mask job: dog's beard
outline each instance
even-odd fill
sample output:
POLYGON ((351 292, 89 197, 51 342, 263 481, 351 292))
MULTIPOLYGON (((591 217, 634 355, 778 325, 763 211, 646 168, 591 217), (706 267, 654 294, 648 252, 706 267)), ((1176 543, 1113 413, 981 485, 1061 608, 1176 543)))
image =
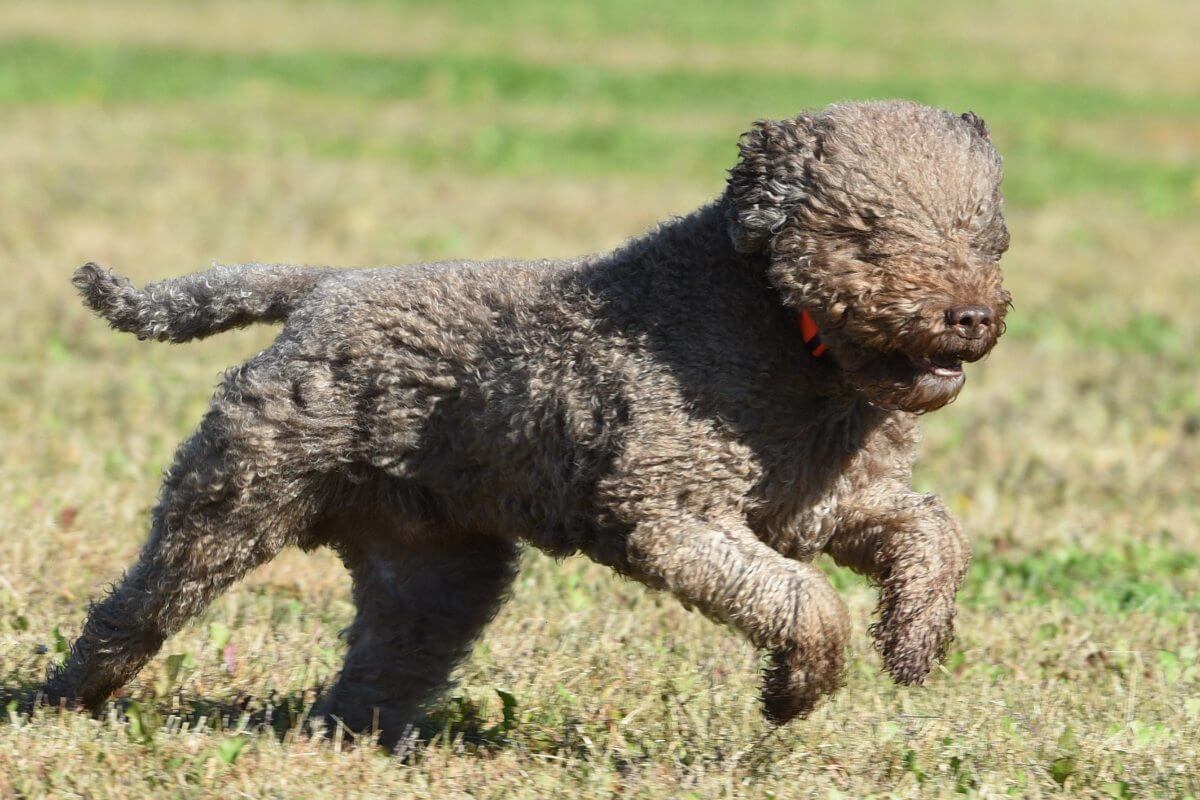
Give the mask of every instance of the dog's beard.
POLYGON ((872 404, 883 409, 922 413, 933 411, 943 407, 956 399, 966 381, 961 362, 952 358, 916 358, 897 352, 887 353, 879 351, 859 350, 850 357, 844 356, 843 371, 849 384, 872 404))
POLYGON ((855 381, 853 376, 850 380, 869 402, 880 408, 920 413, 935 411, 954 401, 965 384, 965 375, 960 371, 956 376, 946 377, 927 373, 919 374, 905 379, 867 378, 855 381))
POLYGON ((870 403, 882 409, 921 413, 935 411, 954 401, 965 385, 964 362, 974 362, 986 357, 1004 331, 1003 313, 997 313, 996 322, 986 334, 969 338, 937 325, 927 327, 911 326, 905 329, 886 332, 863 324, 863 319, 852 319, 845 326, 833 326, 821 331, 822 342, 828 344, 833 359, 848 385, 870 403))

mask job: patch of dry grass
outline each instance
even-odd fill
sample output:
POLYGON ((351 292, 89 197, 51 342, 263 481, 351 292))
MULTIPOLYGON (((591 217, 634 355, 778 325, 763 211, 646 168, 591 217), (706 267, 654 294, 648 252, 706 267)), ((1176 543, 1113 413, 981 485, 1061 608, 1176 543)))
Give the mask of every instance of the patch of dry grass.
MULTIPOLYGON (((984 86, 1038 79, 1027 105, 996 97, 996 135, 1014 178, 1040 190, 1010 209, 1014 246, 1005 268, 1017 303, 1009 335, 991 358, 973 370, 961 401, 929 419, 917 483, 943 493, 976 542, 977 559, 962 596, 961 635, 945 667, 922 689, 898 689, 881 676, 865 632, 874 600, 868 587, 830 566, 857 619, 848 688, 810 719, 773 732, 756 713, 756 657, 736 636, 579 559, 557 564, 531 552, 511 602, 463 670, 461 686, 442 708, 446 733, 399 758, 299 737, 295 725, 341 661, 337 633, 352 615, 342 569, 329 554, 288 553, 252 575, 176 638, 101 719, 41 711, 0 721, 0 797, 80 796, 827 797, 980 795, 1200 796, 1200 407, 1196 355, 1200 337, 1197 113, 1187 104, 1135 116, 1050 104, 1090 86, 1121 93, 1152 84, 1166 98, 1195 89, 1196 57, 1178 43, 1194 13, 1175 2, 1151 3, 1129 20, 1118 4, 1054 7, 1004 2, 986 17, 955 4, 936 14, 907 5, 879 13, 893 26, 857 32, 850 11, 814 5, 830 34, 808 48, 734 24, 722 39, 716 10, 669 34, 660 16, 625 36, 619 3, 590 29, 573 16, 521 4, 503 26, 495 14, 386 3, 147 4, 120 3, 7 5, 0 14, 0 51, 6 35, 34 33, 71 47, 167 45, 193 52, 407 52, 501 55, 535 66, 537 82, 590 58, 680 96, 679 83, 745 62, 810 83, 821 76, 906 74, 949 92, 959 67, 984 86), (1081 141, 1115 163, 1151 165, 1133 192, 1099 174, 1105 160, 1071 158, 1081 141), (517 701, 506 719, 497 689, 517 701), (871 52, 848 71, 842 59, 871 52)), ((402 99, 283 85, 255 76, 216 92, 114 99, 114 88, 9 103, 0 135, 0 273, 0 492, 0 704, 25 696, 79 625, 87 602, 135 556, 163 464, 201 415, 218 372, 270 342, 271 330, 249 330, 178 348, 115 336, 78 306, 66 280, 71 267, 89 258, 113 263, 140 280, 244 258, 367 265, 454 256, 561 255, 603 248, 717 192, 747 107, 780 101, 776 84, 749 82, 742 99, 621 109, 609 96, 582 91, 567 103, 528 92, 473 94, 434 88, 402 99), (471 129, 491 125, 530 131, 551 144, 543 158, 490 150, 471 129), (635 158, 657 135, 679 137, 675 162, 635 158), (628 151, 569 132, 634 130, 628 151), (443 132, 453 145, 435 152, 410 146, 425 131, 443 132), (620 171, 595 174, 607 156, 622 159, 620 171)), ((0 96, 20 82, 20 60, 0 63, 0 96)))

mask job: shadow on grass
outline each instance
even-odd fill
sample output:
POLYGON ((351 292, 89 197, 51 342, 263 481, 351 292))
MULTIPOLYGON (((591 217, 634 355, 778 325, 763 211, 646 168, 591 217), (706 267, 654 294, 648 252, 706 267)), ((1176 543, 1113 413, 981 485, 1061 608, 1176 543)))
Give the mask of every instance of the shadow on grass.
MULTIPOLYGON (((97 719, 112 718, 125 727, 129 739, 150 746, 160 732, 170 734, 184 730, 205 730, 215 734, 237 734, 272 735, 279 742, 298 737, 326 741, 338 748, 368 746, 388 750, 405 761, 418 761, 424 750, 438 745, 452 747, 457 753, 486 754, 510 747, 509 733, 517 726, 516 701, 506 692, 497 692, 501 702, 501 720, 489 722, 486 705, 461 696, 451 696, 390 741, 381 742, 377 731, 353 732, 342 727, 337 720, 312 715, 328 687, 324 685, 282 694, 273 691, 264 696, 240 695, 232 699, 193 698, 178 692, 159 698, 116 697, 92 716, 97 719)), ((0 726, 29 724, 31 717, 88 712, 44 703, 41 693, 41 680, 10 677, 0 684, 0 726)))

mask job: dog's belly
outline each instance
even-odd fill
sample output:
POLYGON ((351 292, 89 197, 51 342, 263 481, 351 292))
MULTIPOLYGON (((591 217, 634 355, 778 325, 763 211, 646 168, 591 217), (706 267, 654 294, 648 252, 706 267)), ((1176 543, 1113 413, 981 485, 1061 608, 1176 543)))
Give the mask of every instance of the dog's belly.
MULTIPOLYGON (((404 513, 415 517, 399 526, 496 536, 526 542, 556 558, 610 547, 601 543, 622 540, 627 532, 598 499, 598 484, 612 469, 611 460, 619 450, 601 425, 585 431, 576 426, 556 425, 558 435, 546 435, 546 423, 523 427, 506 426, 481 414, 434 426, 427 425, 416 435, 390 430, 378 440, 385 445, 373 448, 373 466, 388 476, 396 487, 404 487, 397 495, 423 497, 421 503, 405 503, 404 513)), ((434 413, 424 410, 412 416, 430 418, 434 413)))

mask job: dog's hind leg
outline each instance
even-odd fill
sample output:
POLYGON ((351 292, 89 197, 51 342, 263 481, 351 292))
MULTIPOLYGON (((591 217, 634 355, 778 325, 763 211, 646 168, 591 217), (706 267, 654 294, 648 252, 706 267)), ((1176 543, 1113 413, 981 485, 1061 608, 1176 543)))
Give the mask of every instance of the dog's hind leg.
POLYGON ((509 540, 481 536, 415 543, 370 541, 342 546, 342 555, 352 573, 357 614, 346 634, 349 646, 343 669, 334 687, 323 698, 313 714, 330 726, 340 723, 353 732, 379 731, 381 744, 392 747, 410 726, 420 721, 425 704, 448 686, 453 668, 469 653, 471 644, 499 609, 515 575, 519 549, 509 540))
POLYGON ((256 407, 239 408, 226 404, 207 415, 198 432, 180 448, 152 516, 151 534, 138 560, 109 595, 92 606, 84 626, 65 663, 51 671, 43 693, 49 702, 78 702, 94 712, 110 694, 131 679, 168 638, 248 570, 271 559, 285 546, 298 541, 324 508, 332 481, 310 471, 316 459, 292 457, 288 448, 300 446, 297 439, 256 415, 256 407))

